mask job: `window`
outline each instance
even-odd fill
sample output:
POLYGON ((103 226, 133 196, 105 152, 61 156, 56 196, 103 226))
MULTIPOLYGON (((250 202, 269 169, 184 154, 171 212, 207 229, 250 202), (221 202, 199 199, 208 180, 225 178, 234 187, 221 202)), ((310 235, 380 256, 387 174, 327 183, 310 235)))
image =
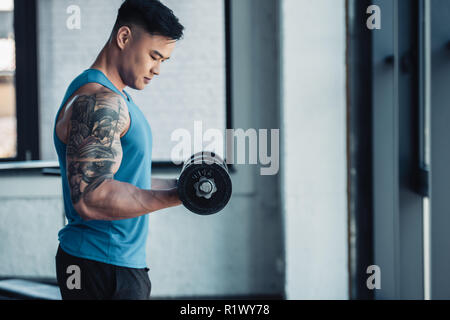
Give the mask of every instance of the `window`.
MULTIPOLYGON (((426 218, 424 199, 430 191, 428 187, 428 173, 424 166, 425 152, 430 147, 425 141, 428 127, 424 118, 426 111, 424 100, 425 88, 424 73, 431 71, 425 67, 423 53, 430 48, 424 44, 423 29, 424 17, 422 0, 407 1, 393 0, 350 0, 349 5, 348 23, 349 50, 348 63, 349 68, 350 126, 350 178, 351 202, 350 211, 352 266, 352 298, 363 299, 374 297, 378 299, 422 299, 427 296, 424 286, 426 279, 424 275, 424 234, 426 218), (369 290, 366 285, 367 275, 366 271, 369 265, 377 265, 382 269, 383 284, 381 290, 369 290), (368 30, 366 22, 369 17, 366 9, 371 5, 377 5, 382 13, 382 29, 368 30)), ((446 10, 439 10, 445 15, 446 10)))
POLYGON ((13 16, 14 4, 12 0, 0 0, 0 98, 0 158, 4 159, 17 157, 17 127, 16 112, 15 89, 14 79, 15 69, 15 46, 13 22, 13 16))
MULTIPOLYGON (((55 0, 36 0, 24 1, 0 0, 0 69, 0 122, 0 161, 20 161, 37 160, 52 161, 57 159, 53 144, 53 131, 54 119, 63 97, 71 81, 84 70, 90 67, 106 42, 113 26, 119 8, 123 0, 101 0, 97 1, 81 0, 70 2, 55 0), (80 17, 80 28, 69 28, 67 21, 74 12, 68 7, 78 6, 80 17)), ((229 43, 229 0, 196 0, 188 1, 164 0, 164 4, 172 9, 186 28, 184 39, 178 43, 172 59, 162 66, 161 76, 143 91, 126 90, 145 114, 152 128, 154 137, 153 146, 153 160, 155 164, 171 164, 171 149, 177 142, 171 141, 171 132, 180 128, 186 129, 193 134, 195 121, 203 121, 203 132, 210 128, 224 130, 231 127, 229 43)))
MULTIPOLYGON (((228 88, 227 39, 227 18, 228 0, 192 0, 188 1, 164 0, 163 3, 173 10, 185 27, 185 36, 178 44, 170 60, 162 65, 160 76, 142 91, 136 91, 129 88, 125 89, 144 113, 152 128, 153 136, 153 163, 166 165, 171 163, 171 149, 178 143, 171 140, 171 133, 180 128, 187 129, 193 137, 195 121, 203 121, 203 132, 210 128, 225 130, 227 125, 228 88)), ((57 0, 40 0, 38 4, 39 38, 40 121, 41 152, 42 160, 56 160, 52 139, 53 121, 67 87, 74 78, 86 69, 90 67, 108 39, 122 0, 102 0, 96 1, 80 0, 69 3, 57 0), (76 5, 80 16, 80 28, 67 28, 67 20, 74 11, 68 10, 69 5, 76 5)))
POLYGON ((39 135, 37 65, 36 26, 36 1, 0 0, 0 123, 0 161, 14 161, 39 160, 39 135))

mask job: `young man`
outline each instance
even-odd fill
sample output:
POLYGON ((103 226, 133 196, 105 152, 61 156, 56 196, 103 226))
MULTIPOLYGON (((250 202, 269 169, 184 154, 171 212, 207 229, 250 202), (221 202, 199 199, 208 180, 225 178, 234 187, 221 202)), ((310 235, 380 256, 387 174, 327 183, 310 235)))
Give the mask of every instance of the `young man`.
POLYGON ((175 47, 176 41, 182 38, 184 29, 171 10, 157 0, 126 0, 121 7, 110 38, 92 66, 73 81, 67 91, 55 121, 54 141, 61 169, 65 212, 68 223, 58 234, 60 243, 56 257, 57 278, 63 299, 149 299, 151 288, 145 254, 148 231, 148 213, 182 204, 177 195, 176 180, 151 180, 152 131, 143 114, 124 90, 127 86, 141 91, 149 84, 153 77, 159 75, 161 63, 169 59, 175 47))

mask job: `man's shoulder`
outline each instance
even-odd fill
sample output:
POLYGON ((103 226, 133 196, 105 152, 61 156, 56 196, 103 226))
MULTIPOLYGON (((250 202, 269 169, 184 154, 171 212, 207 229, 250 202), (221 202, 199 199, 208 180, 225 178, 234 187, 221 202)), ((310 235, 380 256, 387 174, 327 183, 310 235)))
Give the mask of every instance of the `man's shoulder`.
POLYGON ((90 119, 97 110, 102 109, 110 110, 107 113, 101 111, 97 113, 97 115, 108 114, 113 116, 113 118, 120 118, 123 129, 122 137, 127 131, 131 122, 129 116, 127 104, 122 96, 97 83, 87 83, 78 89, 66 103, 59 115, 56 124, 56 132, 61 141, 67 143, 70 126, 70 122, 78 119, 79 121, 90 119))
POLYGON ((108 108, 116 110, 117 109, 124 113, 126 118, 128 117, 128 107, 126 102, 123 96, 101 85, 94 83, 89 83, 79 88, 74 94, 71 100, 68 105, 73 112, 79 112, 79 107, 86 106, 86 103, 91 104, 97 107, 91 111, 100 108, 108 108))
POLYGON ((103 86, 89 83, 77 90, 73 99, 70 103, 70 116, 71 120, 85 120, 93 118, 110 118, 114 120, 120 120, 120 126, 125 133, 130 125, 130 121, 127 104, 123 96, 103 86))
POLYGON ((104 99, 108 99, 108 98, 116 100, 126 105, 125 99, 119 94, 107 88, 100 84, 96 83, 87 83, 81 87, 76 91, 74 95, 75 97, 86 96, 99 97, 104 99))

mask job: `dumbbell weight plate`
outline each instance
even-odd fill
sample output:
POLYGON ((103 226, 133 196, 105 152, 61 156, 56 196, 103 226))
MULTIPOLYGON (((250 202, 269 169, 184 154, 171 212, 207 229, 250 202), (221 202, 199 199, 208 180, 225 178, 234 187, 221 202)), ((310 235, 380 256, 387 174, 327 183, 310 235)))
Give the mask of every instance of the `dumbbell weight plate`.
POLYGON ((222 210, 230 200, 232 191, 232 184, 225 162, 216 156, 211 157, 204 153, 194 155, 186 161, 178 182, 178 193, 181 200, 186 208, 195 213, 201 215, 210 215, 218 212, 222 210), (217 190, 208 198, 198 196, 198 182, 206 179, 213 182, 217 190))
POLYGON ((222 160, 219 156, 212 152, 200 152, 193 155, 187 160, 185 162, 183 166, 183 171, 188 165, 195 164, 199 164, 203 163, 210 164, 216 163, 223 167, 228 173, 227 165, 224 160, 222 160))

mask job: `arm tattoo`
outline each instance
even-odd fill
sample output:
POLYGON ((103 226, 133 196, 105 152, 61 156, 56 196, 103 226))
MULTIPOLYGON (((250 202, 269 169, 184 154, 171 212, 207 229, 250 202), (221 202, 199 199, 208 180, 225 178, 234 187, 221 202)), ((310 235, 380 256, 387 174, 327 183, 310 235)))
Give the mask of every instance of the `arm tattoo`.
POLYGON ((75 204, 81 200, 82 196, 94 190, 106 180, 114 178, 114 170, 120 162, 122 155, 122 150, 120 142, 120 135, 126 127, 128 118, 128 114, 126 105, 123 99, 115 93, 100 93, 94 95, 77 97, 72 106, 73 109, 70 124, 71 125, 67 150, 68 180, 71 191, 72 202, 75 204))

